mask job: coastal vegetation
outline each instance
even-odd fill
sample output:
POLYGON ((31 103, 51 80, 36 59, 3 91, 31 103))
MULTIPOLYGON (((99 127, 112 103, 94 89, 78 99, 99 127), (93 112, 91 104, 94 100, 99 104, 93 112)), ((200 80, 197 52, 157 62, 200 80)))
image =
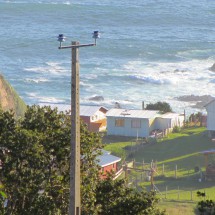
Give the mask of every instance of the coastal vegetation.
POLYGON ((146 109, 147 110, 159 110, 162 114, 163 112, 163 114, 168 112, 172 112, 172 109, 170 105, 166 102, 160 102, 161 101, 154 103, 155 104, 151 103, 147 104, 146 109))
MULTIPOLYGON (((69 191, 69 171, 71 127, 71 121, 69 116, 62 112, 59 113, 57 109, 51 109, 50 107, 28 106, 24 116, 18 120, 14 118, 13 113, 0 111, 0 153, 1 163, 0 210, 1 215, 11 214, 18 215, 40 214, 41 215, 60 215, 64 215, 68 213, 69 191)), ((122 214, 126 215, 135 214, 148 214, 161 215, 165 212, 159 211, 156 207, 158 200, 154 192, 149 192, 142 190, 138 190, 126 186, 126 181, 122 179, 114 181, 111 176, 104 180, 100 179, 100 169, 96 158, 100 153, 102 146, 100 135, 96 133, 92 133, 87 130, 86 126, 81 124, 81 198, 82 204, 81 209, 83 215, 113 215, 122 214)))

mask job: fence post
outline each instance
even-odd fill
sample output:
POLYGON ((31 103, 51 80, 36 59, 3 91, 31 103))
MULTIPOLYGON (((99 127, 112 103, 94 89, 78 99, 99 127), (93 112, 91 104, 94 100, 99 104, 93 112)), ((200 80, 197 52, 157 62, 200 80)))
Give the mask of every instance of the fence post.
POLYGON ((178 201, 180 196, 179 189, 179 185, 178 187, 178 201))
POLYGON ((127 182, 126 183, 128 182, 128 167, 126 162, 125 165, 125 178, 127 182))
POLYGON ((177 165, 175 165, 175 177, 177 180, 177 165))
POLYGON ((142 164, 142 169, 144 169, 144 158, 142 164))
POLYGON ((193 199, 193 194, 191 189, 191 202, 193 199))
POLYGON ((135 178, 136 189, 137 188, 138 182, 137 175, 135 178))
POLYGON ((151 168, 153 168, 153 159, 151 162, 151 168))
POLYGON ((204 198, 204 202, 206 198, 206 193, 204 189, 204 195, 205 193, 204 198))
POLYGON ((163 162, 162 169, 162 173, 164 176, 164 171, 165 167, 164 169, 164 164, 163 162))
POLYGON ((135 168, 135 159, 133 159, 133 168, 135 168))
POLYGON ((167 187, 166 185, 165 195, 165 199, 167 199, 167 187))

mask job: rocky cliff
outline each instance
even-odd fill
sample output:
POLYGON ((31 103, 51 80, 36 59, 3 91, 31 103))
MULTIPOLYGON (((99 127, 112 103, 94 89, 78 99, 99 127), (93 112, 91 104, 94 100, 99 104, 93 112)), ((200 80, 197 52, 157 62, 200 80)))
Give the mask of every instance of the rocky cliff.
POLYGON ((14 89, 4 78, 0 73, 0 109, 4 110, 2 111, 12 110, 14 113, 16 117, 23 116, 26 109, 26 105, 23 100, 22 100, 14 89))

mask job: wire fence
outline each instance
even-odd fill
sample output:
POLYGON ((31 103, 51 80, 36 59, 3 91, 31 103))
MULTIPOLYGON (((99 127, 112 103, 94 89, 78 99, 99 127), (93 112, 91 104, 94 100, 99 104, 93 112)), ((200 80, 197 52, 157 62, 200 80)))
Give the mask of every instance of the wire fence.
POLYGON ((215 200, 215 181, 212 180, 206 181, 204 177, 204 172, 202 172, 200 168, 197 168, 185 170, 178 169, 177 164, 171 167, 165 167, 165 164, 161 164, 157 165, 156 162, 147 163, 143 162, 136 162, 134 161, 126 163, 127 167, 127 177, 126 175, 128 183, 129 186, 133 186, 137 188, 143 187, 147 190, 156 190, 158 197, 164 200, 187 201, 198 201, 202 199, 197 196, 197 191, 202 191, 200 192, 206 193, 204 199, 210 199, 215 200), (151 173, 152 169, 154 171, 153 176, 151 173))

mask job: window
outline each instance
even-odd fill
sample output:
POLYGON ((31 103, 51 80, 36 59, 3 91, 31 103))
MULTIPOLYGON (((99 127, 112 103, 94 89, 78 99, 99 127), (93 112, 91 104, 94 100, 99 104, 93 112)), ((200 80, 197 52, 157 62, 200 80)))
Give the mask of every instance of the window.
POLYGON ((124 127, 124 119, 115 119, 115 126, 118 127, 124 127))
POLYGON ((137 119, 133 119, 131 122, 131 127, 134 128, 141 128, 141 120, 137 119))

